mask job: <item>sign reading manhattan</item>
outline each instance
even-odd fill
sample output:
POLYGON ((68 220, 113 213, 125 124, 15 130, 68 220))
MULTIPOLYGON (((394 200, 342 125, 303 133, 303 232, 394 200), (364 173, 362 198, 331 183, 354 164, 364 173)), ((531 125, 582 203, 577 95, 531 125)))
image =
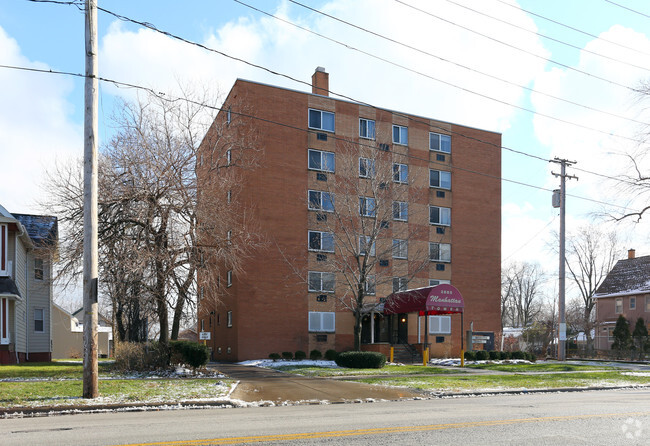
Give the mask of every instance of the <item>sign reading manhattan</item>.
POLYGON ((442 284, 432 288, 427 297, 426 304, 426 312, 435 312, 441 314, 459 313, 463 312, 464 306, 464 301, 462 295, 454 286, 447 284, 442 284))
POLYGON ((199 334, 199 339, 202 340, 211 340, 211 332, 201 331, 199 334))

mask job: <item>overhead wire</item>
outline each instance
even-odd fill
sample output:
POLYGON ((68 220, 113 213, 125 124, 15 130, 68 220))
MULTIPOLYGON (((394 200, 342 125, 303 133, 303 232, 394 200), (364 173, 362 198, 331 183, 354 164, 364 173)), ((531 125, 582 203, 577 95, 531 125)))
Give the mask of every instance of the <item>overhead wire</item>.
POLYGON ((603 0, 608 3, 609 3, 618 7, 629 11, 641 16, 648 18, 650 18, 650 15, 637 10, 631 8, 611 0, 603 0))

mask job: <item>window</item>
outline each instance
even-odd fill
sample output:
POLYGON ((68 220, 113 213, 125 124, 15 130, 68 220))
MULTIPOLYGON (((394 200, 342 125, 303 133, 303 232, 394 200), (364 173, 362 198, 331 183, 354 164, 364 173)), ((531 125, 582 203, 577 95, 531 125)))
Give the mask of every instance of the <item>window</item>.
POLYGON ((34 331, 37 332, 44 332, 44 310, 42 309, 37 308, 35 309, 34 310, 34 331))
POLYGON ((429 334, 451 334, 451 316, 429 316, 429 334))
POLYGON ((331 112, 322 111, 313 109, 309 109, 309 128, 314 129, 327 131, 331 132, 335 132, 335 114, 331 112))
POLYGON ((367 119, 361 118, 359 120, 359 137, 367 139, 375 139, 375 121, 367 119))
POLYGON ((326 152, 312 149, 309 149, 308 154, 308 169, 315 170, 327 172, 335 172, 335 154, 330 152, 326 152))
POLYGON ((231 107, 228 107, 227 112, 227 116, 226 120, 227 124, 230 124, 231 122, 231 107))
POLYGON ((35 280, 43 280, 44 276, 44 266, 43 259, 39 259, 37 258, 35 259, 34 260, 34 276, 35 280))
POLYGON ((228 270, 230 271, 227 271, 227 287, 233 286, 232 285, 232 270, 228 270))
POLYGON ((231 203, 232 199, 232 192, 233 191, 229 190, 227 192, 227 203, 231 203))
POLYGON ((441 225, 449 226, 451 218, 451 209, 444 207, 430 206, 430 224, 441 225))
POLYGON ((451 174, 450 172, 434 170, 430 169, 430 187, 446 189, 451 190, 451 174))
POLYGON ((443 243, 430 243, 429 246, 430 261, 447 262, 451 262, 451 245, 443 243))
POLYGON ((204 319, 201 319, 201 327, 200 331, 203 331, 201 332, 205 331, 204 328, 204 319))
POLYGON ((614 337, 613 335, 614 327, 608 327, 604 330, 606 330, 608 334, 608 342, 614 342, 614 337))
POLYGON ((442 284, 450 284, 450 281, 448 280, 433 279, 429 279, 429 285, 430 287, 435 286, 442 284))
POLYGON ((636 297, 630 297, 629 304, 630 311, 631 310, 635 310, 636 308, 636 297))
POLYGON ((309 190, 308 193, 309 200, 308 207, 311 210, 315 210, 327 212, 334 212, 334 202, 332 194, 327 192, 309 190))
POLYGON ((375 295, 376 291, 376 276, 374 275, 368 275, 364 284, 364 290, 365 294, 370 295, 375 295))
POLYGON ((308 236, 309 250, 315 251, 334 252, 334 244, 333 233, 329 232, 313 231, 308 231, 308 236))
POLYGON ((408 258, 408 240, 393 239, 392 244, 392 254, 393 258, 406 259, 408 258))
POLYGON ((618 314, 622 314, 623 310, 623 299, 621 298, 616 298, 615 303, 615 313, 618 314))
POLYGON ((430 150, 434 151, 438 151, 447 153, 451 153, 451 136, 435 133, 429 132, 429 138, 430 150))
POLYGON ((311 332, 335 332, 335 312, 309 312, 308 324, 309 324, 308 330, 311 332))
POLYGON ((361 216, 370 217, 376 217, 376 212, 375 199, 367 197, 359 197, 359 212, 361 216))
POLYGON ((10 337, 8 317, 9 312, 8 307, 8 298, 0 298, 0 344, 10 344, 10 337))
POLYGON ((393 203, 393 219, 401 221, 408 221, 408 202, 403 202, 397 201, 393 203))
POLYGON ((8 245, 8 228, 7 224, 0 224, 0 276, 8 276, 10 272, 8 270, 7 245, 8 245))
POLYGON ((398 183, 402 183, 406 184, 408 181, 408 165, 396 163, 393 163, 393 181, 398 183))
POLYGON ((646 296, 645 299, 645 312, 650 312, 650 296, 646 296))
POLYGON ((393 143, 403 145, 408 145, 408 129, 409 128, 397 125, 393 125, 393 143))
POLYGON ((359 160, 359 177, 366 178, 371 178, 375 176, 375 161, 371 159, 360 157, 359 160))
POLYGON ((335 288, 335 273, 329 272, 316 272, 310 271, 308 274, 308 288, 310 292, 334 292, 335 288))
POLYGON ((227 312, 227 327, 229 328, 233 326, 233 315, 232 310, 227 312))
POLYGON ((227 150, 226 153, 226 165, 231 165, 232 159, 232 155, 231 150, 227 150))
POLYGON ((231 244, 232 236, 232 231, 230 230, 228 231, 227 232, 227 238, 226 236, 227 244, 229 245, 231 244))
POLYGON ((407 278, 401 277, 394 277, 393 280, 393 292, 404 291, 408 288, 407 287, 408 282, 407 278))
MULTIPOLYGON (((359 236, 359 251, 361 256, 365 256, 367 251, 367 248, 370 243, 371 237, 363 235, 359 236)), ((375 256, 375 242, 373 241, 370 247, 369 255, 371 256, 375 256)))

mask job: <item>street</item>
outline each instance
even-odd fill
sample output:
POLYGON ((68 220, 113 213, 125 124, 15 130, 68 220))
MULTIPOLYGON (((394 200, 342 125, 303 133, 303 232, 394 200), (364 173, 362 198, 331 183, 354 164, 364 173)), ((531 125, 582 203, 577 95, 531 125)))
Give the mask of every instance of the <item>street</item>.
POLYGON ((373 444, 480 445, 626 445, 650 443, 650 390, 644 389, 490 396, 479 397, 349 404, 310 405, 224 409, 178 410, 171 411, 87 414, 0 420, 0 431, 3 445, 67 445, 72 444, 97 445, 155 444, 159 445, 264 444, 342 444, 365 445, 373 444))

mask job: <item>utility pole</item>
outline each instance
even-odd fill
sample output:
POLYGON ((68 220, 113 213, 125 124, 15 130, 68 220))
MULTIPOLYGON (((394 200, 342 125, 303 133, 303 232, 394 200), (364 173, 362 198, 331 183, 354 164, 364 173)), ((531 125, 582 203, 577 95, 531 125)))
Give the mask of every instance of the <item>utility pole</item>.
POLYGON ((98 313, 98 164, 97 138, 98 132, 98 116, 97 105, 98 101, 97 34, 97 7, 96 0, 86 0, 85 5, 85 111, 84 134, 84 208, 83 213, 84 227, 83 250, 83 282, 84 320, 83 333, 84 342, 83 379, 83 398, 96 398, 98 394, 98 342, 97 335, 98 313))
POLYGON ((559 319, 558 342, 558 360, 562 361, 566 360, 566 329, 565 306, 565 238, 566 186, 566 179, 579 179, 575 176, 566 174, 566 167, 574 164, 577 162, 558 158, 557 157, 549 162, 561 164, 561 173, 559 174, 552 172, 553 175, 561 179, 560 191, 554 190, 553 202, 553 206, 560 208, 559 273, 559 301, 558 305, 559 319))

